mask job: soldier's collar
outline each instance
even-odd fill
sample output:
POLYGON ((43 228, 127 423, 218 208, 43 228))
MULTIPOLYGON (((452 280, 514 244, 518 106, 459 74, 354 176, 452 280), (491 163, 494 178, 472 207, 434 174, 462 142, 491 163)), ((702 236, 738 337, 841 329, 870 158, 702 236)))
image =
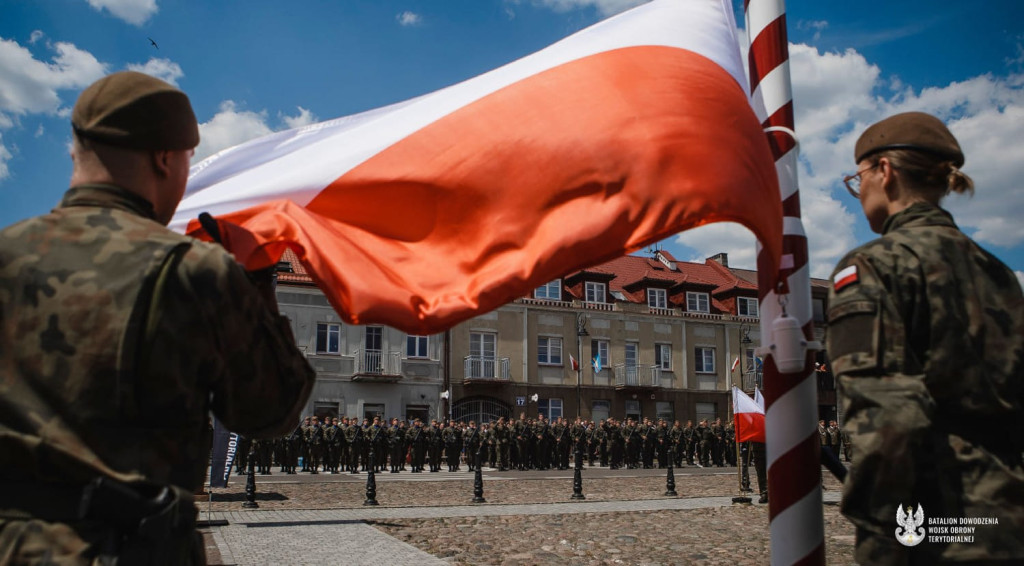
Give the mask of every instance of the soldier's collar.
POLYGON ((153 204, 135 193, 123 188, 114 185, 104 184, 81 184, 68 188, 61 202, 59 207, 92 206, 110 208, 118 208, 132 212, 149 219, 156 220, 153 204))
POLYGON ((928 225, 941 225, 957 227, 950 213, 938 206, 925 202, 919 202, 911 205, 905 209, 890 216, 883 223, 882 231, 883 235, 900 227, 913 223, 920 223, 928 225))

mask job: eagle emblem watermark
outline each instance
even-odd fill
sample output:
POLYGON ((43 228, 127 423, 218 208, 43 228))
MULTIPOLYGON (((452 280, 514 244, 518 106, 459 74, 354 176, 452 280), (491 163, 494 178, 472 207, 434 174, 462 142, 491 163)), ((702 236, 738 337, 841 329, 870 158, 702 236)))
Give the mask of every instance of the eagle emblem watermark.
POLYGON ((902 544, 909 547, 916 546, 925 540, 924 517, 923 507, 919 504, 916 510, 910 505, 905 512, 901 503, 896 511, 896 521, 899 526, 895 531, 896 539, 902 544))

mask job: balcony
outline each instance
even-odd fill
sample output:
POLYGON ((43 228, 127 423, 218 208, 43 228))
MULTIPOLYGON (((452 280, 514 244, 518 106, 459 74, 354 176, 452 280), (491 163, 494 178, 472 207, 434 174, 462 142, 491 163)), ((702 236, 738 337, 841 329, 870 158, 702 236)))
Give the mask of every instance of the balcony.
POLYGON ((618 364, 614 366, 615 385, 616 389, 637 388, 649 389, 662 387, 662 369, 655 365, 647 366, 618 364))
POLYGON ((469 384, 506 383, 510 381, 509 358, 498 358, 479 356, 468 356, 464 358, 464 383, 469 384))
POLYGON ((360 349, 355 352, 355 368, 352 380, 367 382, 394 382, 402 379, 401 368, 401 352, 394 352, 386 353, 380 350, 370 349, 360 349))

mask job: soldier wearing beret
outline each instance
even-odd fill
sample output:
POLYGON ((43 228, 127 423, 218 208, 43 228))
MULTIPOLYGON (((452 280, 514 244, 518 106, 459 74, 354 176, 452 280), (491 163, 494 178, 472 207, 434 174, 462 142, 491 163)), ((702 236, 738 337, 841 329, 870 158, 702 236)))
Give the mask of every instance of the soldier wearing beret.
POLYGON ((892 116, 867 128, 855 145, 856 172, 844 180, 879 238, 848 253, 835 268, 829 300, 827 348, 842 395, 845 422, 856 456, 844 486, 842 511, 857 527, 855 558, 861 564, 1015 563, 1024 562, 1024 474, 1021 435, 992 434, 993 431, 1024 431, 1024 299, 1015 273, 959 230, 951 215, 939 206, 945 194, 973 192, 973 181, 959 170, 965 159, 957 140, 938 118, 915 112, 892 116), (999 524, 973 528, 973 543, 928 541, 909 548, 896 541, 898 507, 921 509, 927 517, 993 517, 999 524))
POLYGON ((0 235, 0 407, 0 562, 165 564, 204 563, 203 546, 195 530, 193 495, 204 483, 211 443, 206 424, 211 411, 227 428, 252 438, 271 438, 290 432, 310 392, 316 375, 295 345, 288 320, 278 314, 270 273, 249 274, 220 245, 198 241, 166 229, 184 193, 193 149, 199 142, 198 126, 187 96, 167 83, 140 73, 122 72, 106 76, 83 91, 71 112, 73 169, 69 189, 53 212, 6 227, 0 235))

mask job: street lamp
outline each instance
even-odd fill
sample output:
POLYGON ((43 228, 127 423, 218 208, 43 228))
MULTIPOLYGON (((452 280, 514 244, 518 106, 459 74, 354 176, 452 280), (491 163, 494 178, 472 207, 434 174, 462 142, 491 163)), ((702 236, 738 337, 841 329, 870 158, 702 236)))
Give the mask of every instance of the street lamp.
POLYGON ((582 343, 583 337, 590 335, 586 328, 586 318, 583 313, 578 313, 576 318, 577 340, 577 388, 577 417, 582 417, 582 408, 581 393, 583 361, 582 354, 582 343))
MULTIPOLYGON (((752 341, 749 335, 751 327, 747 324, 742 324, 740 328, 741 337, 740 341, 741 345, 741 354, 742 358, 740 367, 741 371, 741 378, 743 383, 743 389, 747 389, 747 384, 745 379, 742 379, 745 375, 745 361, 747 350, 752 341)), ((755 382, 755 388, 757 385, 755 382)))

